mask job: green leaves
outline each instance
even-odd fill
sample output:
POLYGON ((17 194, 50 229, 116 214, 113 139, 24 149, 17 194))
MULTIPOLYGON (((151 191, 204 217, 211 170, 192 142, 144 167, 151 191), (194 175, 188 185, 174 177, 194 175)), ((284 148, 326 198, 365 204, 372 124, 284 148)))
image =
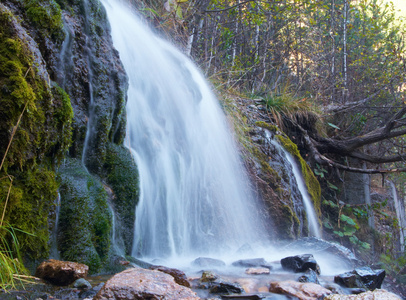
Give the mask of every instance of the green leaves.
POLYGON ((355 227, 356 227, 360 228, 359 227, 353 219, 343 214, 341 214, 340 217, 341 221, 346 222, 346 223, 355 227))

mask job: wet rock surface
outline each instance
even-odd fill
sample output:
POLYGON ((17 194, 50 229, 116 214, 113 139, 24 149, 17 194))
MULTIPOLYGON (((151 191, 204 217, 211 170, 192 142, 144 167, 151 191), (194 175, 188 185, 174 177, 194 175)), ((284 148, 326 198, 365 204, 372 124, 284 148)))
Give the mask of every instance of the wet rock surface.
POLYGON ((312 300, 312 299, 316 300, 332 293, 331 291, 317 284, 311 283, 302 283, 294 281, 283 281, 281 282, 272 282, 270 285, 269 291, 275 293, 281 294, 285 294, 296 297, 300 299, 307 300, 312 300))
POLYGON ((290 270, 297 273, 300 272, 304 272, 310 269, 314 270, 317 274, 320 274, 320 268, 313 256, 312 254, 304 254, 302 255, 292 256, 284 258, 281 260, 281 264, 284 269, 289 270, 290 270))
POLYGON ((201 299, 190 289, 175 283, 174 278, 169 275, 156 270, 150 270, 138 268, 129 269, 115 275, 109 280, 106 283, 94 298, 95 300, 114 299, 191 299, 201 299))
POLYGON ((334 277, 334 282, 346 287, 351 288, 365 288, 369 290, 373 290, 381 288, 381 286, 386 274, 385 270, 382 269, 378 270, 373 270, 369 267, 363 267, 354 270, 350 272, 343 273, 334 277))
POLYGON ((190 287, 190 283, 189 283, 185 274, 183 271, 177 269, 165 267, 166 266, 153 266, 149 268, 152 270, 157 270, 164 273, 171 275, 174 279, 177 284, 187 287, 190 287))
POLYGON ((73 283, 75 280, 86 277, 88 273, 89 267, 86 265, 73 262, 62 261, 51 259, 46 261, 45 261, 38 266, 36 271, 35 276, 45 280, 55 285, 62 286, 66 286, 73 283))
POLYGON ((305 274, 299 277, 298 280, 300 282, 309 282, 317 284, 320 284, 317 274, 314 270, 310 269, 308 269, 305 274))
POLYGON ((204 257, 199 257, 192 262, 192 265, 204 268, 211 267, 222 267, 226 265, 225 262, 221 261, 222 260, 212 258, 204 257))
POLYGON ((218 277, 218 275, 217 275, 211 271, 203 271, 202 276, 200 280, 202 282, 211 282, 215 281, 218 277))
POLYGON ((84 290, 91 289, 92 287, 90 283, 86 280, 83 278, 79 278, 81 279, 77 279, 73 284, 73 287, 76 288, 84 290))
POLYGON ((239 294, 244 293, 244 289, 237 283, 233 282, 228 282, 220 280, 219 280, 209 283, 209 288, 211 293, 216 294, 234 294, 232 293, 239 294))

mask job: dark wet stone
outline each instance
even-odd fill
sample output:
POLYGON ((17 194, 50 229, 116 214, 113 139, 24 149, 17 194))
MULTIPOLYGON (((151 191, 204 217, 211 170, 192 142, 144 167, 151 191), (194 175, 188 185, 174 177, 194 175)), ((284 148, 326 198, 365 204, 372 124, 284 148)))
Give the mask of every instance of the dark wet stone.
POLYGON ((79 279, 78 279, 73 283, 73 287, 81 289, 91 289, 92 287, 92 285, 86 280, 82 278, 79 279))
POLYGON ((232 263, 233 266, 250 268, 253 267, 262 267, 270 269, 272 268, 270 264, 265 261, 265 259, 261 258, 256 258, 252 259, 245 259, 236 261, 232 263))
POLYGON ((374 290, 381 287, 383 281, 386 275, 385 270, 379 269, 381 270, 373 270, 369 267, 363 267, 354 270, 350 272, 343 273, 334 277, 334 282, 346 287, 351 288, 365 288, 369 290, 374 290))
POLYGON ((164 273, 171 275, 174 279, 177 284, 187 287, 190 287, 190 283, 189 283, 185 274, 183 271, 177 269, 165 267, 166 266, 153 266, 149 268, 152 270, 157 270, 164 273))
POLYGON ((313 256, 312 254, 304 254, 302 255, 292 256, 284 258, 281 260, 281 264, 284 269, 289 270, 290 270, 296 273, 300 272, 304 272, 310 269, 314 270, 319 276, 320 272, 320 268, 313 256))
POLYGON ((305 274, 299 277, 298 280, 300 282, 309 282, 313 283, 320 284, 319 280, 318 279, 317 273, 313 270, 312 269, 308 269, 305 274))
POLYGON ((331 242, 325 241, 321 239, 314 237, 306 237, 297 240, 285 246, 285 250, 291 250, 300 249, 300 251, 309 252, 316 254, 320 254, 328 256, 328 258, 332 260, 332 262, 337 264, 344 265, 349 268, 353 268, 355 267, 362 266, 364 263, 356 258, 353 252, 349 249, 339 244, 331 242))
POLYGON ((225 262, 222 261, 222 260, 211 258, 204 257, 200 257, 196 259, 192 262, 193 267, 194 266, 196 266, 204 268, 209 267, 222 267, 226 266, 225 262))
POLYGON ((90 268, 86 265, 73 262, 54 260, 55 259, 50 259, 43 262, 37 267, 36 271, 35 276, 45 280, 55 285, 61 286, 65 286, 73 283, 77 279, 86 277, 89 269, 90 268))
POLYGON ((355 269, 356 274, 359 276, 364 286, 370 290, 374 290, 378 288, 381 288, 381 286, 386 274, 385 270, 382 269, 378 270, 373 270, 369 267, 362 267, 364 268, 359 268, 355 269))
POLYGON ((212 283, 210 288, 210 292, 216 294, 231 294, 233 293, 240 294, 244 292, 244 289, 237 283, 233 283, 221 281, 217 281, 219 282, 214 282, 212 283))
POLYGON ((345 272, 347 273, 340 274, 334 277, 334 282, 339 284, 345 287, 352 288, 357 287, 357 279, 356 274, 355 274, 352 272, 345 272))

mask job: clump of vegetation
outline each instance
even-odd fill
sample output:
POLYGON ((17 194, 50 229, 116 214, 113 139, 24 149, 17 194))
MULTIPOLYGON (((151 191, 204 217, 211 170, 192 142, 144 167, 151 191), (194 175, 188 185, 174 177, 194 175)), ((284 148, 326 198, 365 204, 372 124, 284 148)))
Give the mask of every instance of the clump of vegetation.
POLYGON ((292 123, 306 126, 307 127, 315 126, 318 119, 318 114, 312 101, 305 97, 299 97, 287 91, 282 91, 281 93, 273 92, 269 92, 264 96, 259 98, 264 105, 271 118, 274 122, 281 130, 286 131, 290 128, 292 123))
POLYGON ((56 40, 62 41, 64 37, 63 25, 62 18, 62 12, 59 6, 55 1, 45 0, 23 0, 23 4, 28 18, 36 27, 41 33, 56 40))

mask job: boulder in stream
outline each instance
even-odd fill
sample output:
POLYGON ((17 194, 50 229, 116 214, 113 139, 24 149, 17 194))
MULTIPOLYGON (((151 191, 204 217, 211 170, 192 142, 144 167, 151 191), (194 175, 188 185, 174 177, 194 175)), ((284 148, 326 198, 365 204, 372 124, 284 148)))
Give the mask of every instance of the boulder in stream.
POLYGON ((160 299, 175 300, 179 299, 196 300, 201 299, 192 290, 176 283, 171 275, 155 270, 151 270, 139 268, 132 268, 134 269, 129 269, 115 275, 107 281, 101 290, 97 294, 93 300, 122 299, 160 299))
POLYGON ((287 270, 290 270, 296 273, 303 272, 308 271, 306 270, 310 269, 314 270, 319 276, 320 274, 320 268, 313 256, 312 254, 301 254, 303 255, 299 255, 287 257, 282 259, 281 262, 282 267, 287 270))
POLYGON ((239 294, 244 293, 244 289, 237 283, 233 282, 227 282, 220 280, 210 283, 210 293, 217 294, 239 294))
POLYGON ((324 297, 333 293, 331 291, 317 284, 313 283, 302 283, 294 281, 289 280, 287 281, 275 282, 271 282, 269 290, 270 292, 280 294, 284 294, 292 296, 302 300, 311 300, 324 299, 324 297))
POLYGON ((224 262, 221 260, 212 258, 204 257, 199 257, 192 262, 192 265, 195 266, 204 268, 211 267, 222 267, 226 266, 225 262, 224 262))
POLYGON ((381 286, 386 274, 385 270, 381 269, 377 270, 373 270, 369 267, 361 267, 363 268, 358 268, 352 271, 341 274, 334 277, 334 282, 339 284, 348 288, 365 288, 369 290, 373 290, 381 288, 381 286))
POLYGON ((73 262, 66 261, 62 261, 51 259, 43 262, 36 268, 35 276, 45 280, 55 285, 62 286, 66 286, 71 284, 75 281, 80 278, 84 278, 87 276, 89 268, 87 265, 73 262))
POLYGON ((214 272, 210 271, 203 271, 200 281, 203 282, 214 282, 217 278, 218 280, 218 274, 217 276, 214 272))

